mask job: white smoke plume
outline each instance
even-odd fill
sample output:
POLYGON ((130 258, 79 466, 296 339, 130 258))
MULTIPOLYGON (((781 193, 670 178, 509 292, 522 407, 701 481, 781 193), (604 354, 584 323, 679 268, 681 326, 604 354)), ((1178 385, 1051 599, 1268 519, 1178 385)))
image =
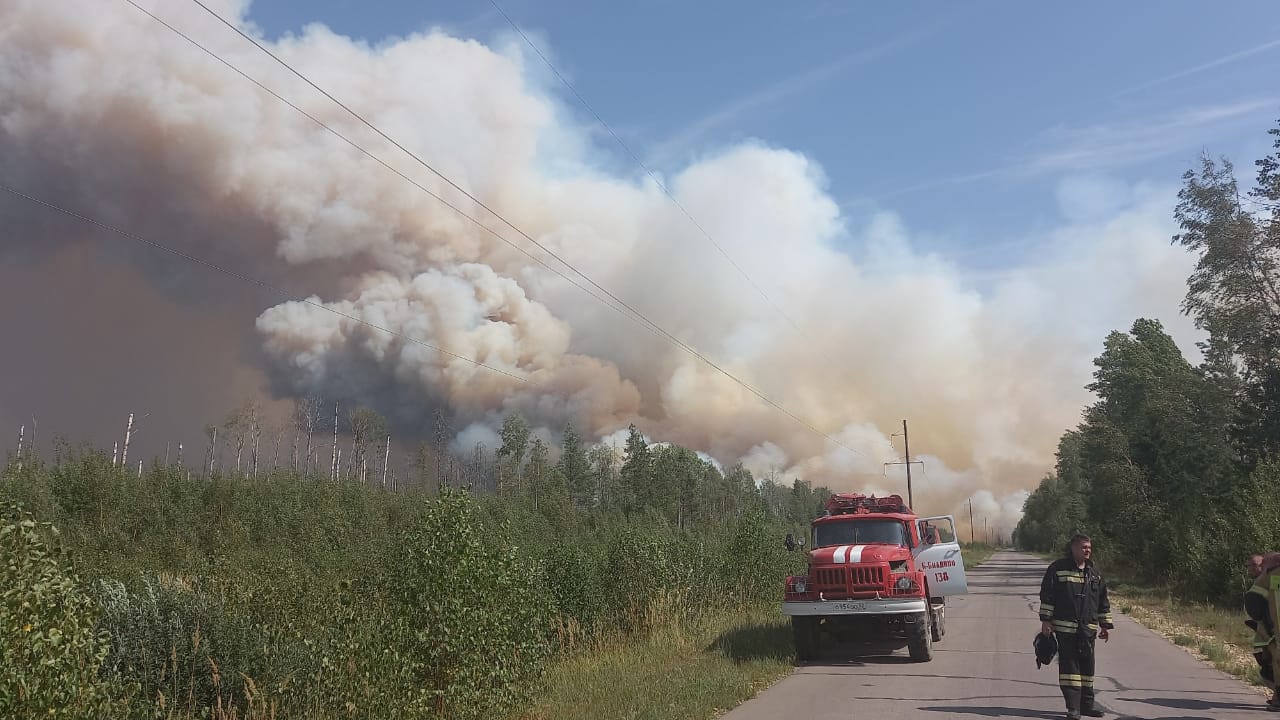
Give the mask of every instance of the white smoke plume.
MULTIPOLYGON (((494 440, 493 429, 507 412, 520 411, 545 433, 571 422, 597 439, 636 423, 653 440, 681 443, 718 460, 849 490, 905 491, 901 466, 882 465, 901 456, 901 418, 910 419, 917 507, 926 512, 955 512, 967 527, 967 498, 1007 535, 1027 490, 1050 468, 1058 436, 1078 420, 1091 367, 1105 333, 1144 315, 1163 318, 1186 347, 1195 334, 1175 312, 1192 259, 1170 245, 1170 191, 1135 188, 1123 206, 1063 221, 1061 228, 1027 240, 1043 247, 1035 264, 977 281, 949 260, 917 252, 901 219, 886 211, 855 227, 829 195, 815 160, 758 142, 725 148, 669 176, 671 191, 800 329, 794 328, 739 275, 651 181, 603 171, 612 159, 514 45, 488 45, 433 29, 369 46, 316 26, 269 44, 275 52, 519 227, 662 326, 797 415, 858 452, 851 453, 801 426, 738 385, 599 302, 368 158, 120 0, 0 0, 0 178, 89 214, 287 288, 293 301, 258 295, 253 312, 219 331, 247 365, 264 370, 279 397, 315 393, 371 405, 403 427, 426 428, 433 408, 448 407, 461 444, 494 440), (524 383, 324 311, 304 298, 523 378, 524 383)), ((150 2, 151 10, 523 249, 559 267, 531 244, 351 118, 190 3, 150 2)), ((0 271, 50 272, 70 248, 122 242, 49 217, 46 210, 5 199, 0 271)), ((156 285, 150 301, 210 313, 251 291, 224 279, 133 246, 109 255, 156 285)), ((246 3, 228 0, 212 6, 245 27, 246 3)))

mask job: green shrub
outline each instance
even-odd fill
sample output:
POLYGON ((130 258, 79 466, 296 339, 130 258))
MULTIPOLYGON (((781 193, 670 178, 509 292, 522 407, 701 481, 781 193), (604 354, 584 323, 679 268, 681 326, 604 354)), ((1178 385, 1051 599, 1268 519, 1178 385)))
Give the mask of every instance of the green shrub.
POLYGON ((0 522, 0 718, 69 718, 108 717, 113 689, 99 679, 99 670, 108 651, 104 639, 95 631, 96 607, 65 568, 60 547, 46 539, 57 533, 51 524, 39 523, 15 505, 5 504, 0 522))
POLYGON ((437 716, 460 719, 486 717, 513 710, 526 700, 551 650, 549 638, 554 609, 545 589, 542 568, 507 544, 502 530, 483 523, 474 500, 461 493, 447 492, 437 500, 428 502, 419 522, 404 534, 385 574, 395 620, 388 646, 394 652, 396 664, 406 668, 414 686, 409 706, 415 712, 433 711, 437 716))

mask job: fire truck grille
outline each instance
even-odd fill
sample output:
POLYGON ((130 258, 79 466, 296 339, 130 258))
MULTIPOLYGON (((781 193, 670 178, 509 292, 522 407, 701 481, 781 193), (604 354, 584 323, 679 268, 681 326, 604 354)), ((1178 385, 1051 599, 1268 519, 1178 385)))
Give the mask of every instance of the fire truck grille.
POLYGON ((818 587, 822 589, 833 590, 845 590, 846 586, 846 575, 845 568, 839 567, 837 568, 825 568, 816 570, 816 582, 818 587))
POLYGON ((855 565, 844 567, 818 568, 815 572, 816 589, 826 591, 855 592, 882 589, 884 584, 884 568, 880 566, 859 566, 855 565))
POLYGON ((850 568, 852 577, 851 578, 852 590, 865 589, 873 589, 883 587, 883 568, 879 566, 855 566, 850 568))

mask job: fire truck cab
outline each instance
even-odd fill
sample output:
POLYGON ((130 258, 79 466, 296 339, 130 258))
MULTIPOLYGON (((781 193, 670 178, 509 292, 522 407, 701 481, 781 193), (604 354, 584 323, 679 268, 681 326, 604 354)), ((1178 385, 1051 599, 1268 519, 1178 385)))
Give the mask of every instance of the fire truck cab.
MULTIPOLYGON (((969 592, 953 516, 918 517, 897 494, 881 498, 840 492, 828 500, 825 513, 812 521, 806 574, 786 577, 782 611, 791 617, 798 660, 814 660, 825 642, 904 641, 912 659, 923 663, 932 659, 932 645, 945 635, 945 597, 969 592)), ((803 548, 804 542, 787 537, 788 549, 803 548)))

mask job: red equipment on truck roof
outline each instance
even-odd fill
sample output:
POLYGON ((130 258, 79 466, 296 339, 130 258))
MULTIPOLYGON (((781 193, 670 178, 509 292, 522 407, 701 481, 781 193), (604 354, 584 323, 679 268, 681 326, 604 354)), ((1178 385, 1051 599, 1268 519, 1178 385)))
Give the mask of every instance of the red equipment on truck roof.
POLYGON ((912 512, 900 496, 895 494, 879 498, 872 496, 850 493, 837 493, 830 496, 826 503, 826 510, 829 515, 848 514, 887 513, 912 514, 912 512))

